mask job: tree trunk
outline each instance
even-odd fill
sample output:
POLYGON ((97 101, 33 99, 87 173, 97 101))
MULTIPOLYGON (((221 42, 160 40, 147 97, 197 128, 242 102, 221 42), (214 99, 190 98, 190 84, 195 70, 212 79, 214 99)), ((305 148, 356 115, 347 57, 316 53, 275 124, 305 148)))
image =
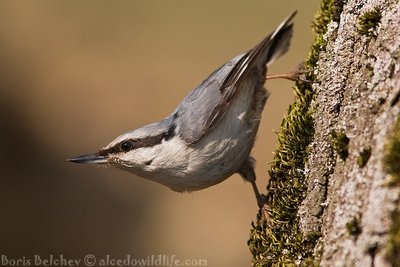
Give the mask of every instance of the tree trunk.
POLYGON ((313 26, 316 36, 310 55, 305 64, 308 74, 296 83, 297 100, 291 105, 278 135, 278 146, 270 173, 270 182, 267 188, 269 204, 268 216, 263 216, 261 210, 251 231, 249 247, 253 254, 254 266, 288 265, 317 266, 400 266, 400 116, 400 3, 396 0, 351 0, 347 1, 323 0, 313 26))

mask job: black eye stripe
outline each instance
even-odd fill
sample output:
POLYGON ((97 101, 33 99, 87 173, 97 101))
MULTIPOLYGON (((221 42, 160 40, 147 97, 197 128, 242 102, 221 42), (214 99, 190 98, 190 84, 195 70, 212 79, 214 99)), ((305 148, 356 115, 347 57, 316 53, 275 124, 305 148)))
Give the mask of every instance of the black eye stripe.
POLYGON ((110 154, 113 154, 123 152, 127 152, 138 148, 151 147, 162 143, 163 140, 169 140, 175 136, 176 135, 175 130, 176 126, 174 125, 170 125, 172 126, 168 129, 169 130, 158 135, 145 137, 140 139, 130 139, 122 141, 114 146, 107 149, 105 149, 101 150, 98 154, 101 156, 106 156, 110 154))

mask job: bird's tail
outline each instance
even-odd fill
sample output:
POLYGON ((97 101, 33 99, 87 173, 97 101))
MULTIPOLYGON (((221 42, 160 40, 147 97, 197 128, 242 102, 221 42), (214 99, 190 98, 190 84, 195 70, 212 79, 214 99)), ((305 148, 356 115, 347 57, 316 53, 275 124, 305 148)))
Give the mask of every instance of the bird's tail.
POLYGON ((265 74, 266 66, 274 62, 279 57, 286 53, 288 51, 293 31, 293 24, 291 21, 298 11, 295 11, 277 27, 275 31, 270 34, 259 43, 255 47, 251 49, 239 60, 226 78, 222 87, 227 87, 235 84, 239 84, 247 75, 251 70, 258 69, 260 74, 265 74))
POLYGON ((268 51, 266 55, 266 60, 264 64, 268 65, 272 64, 275 60, 287 52, 289 48, 292 35, 293 35, 293 23, 291 21, 298 11, 294 11, 291 15, 282 22, 276 29, 276 30, 263 40, 260 44, 261 44, 265 41, 270 44, 267 46, 268 51))

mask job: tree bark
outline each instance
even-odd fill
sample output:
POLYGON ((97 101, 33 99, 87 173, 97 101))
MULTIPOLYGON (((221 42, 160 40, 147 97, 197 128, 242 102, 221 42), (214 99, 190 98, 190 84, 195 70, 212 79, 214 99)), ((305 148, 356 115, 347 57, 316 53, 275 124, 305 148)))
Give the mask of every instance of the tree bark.
POLYGON ((267 189, 270 208, 268 218, 264 220, 260 212, 251 232, 249 245, 254 257, 254 266, 290 265, 351 266, 400 266, 400 208, 399 203, 400 145, 400 3, 396 0, 351 0, 347 1, 323 0, 314 24, 316 40, 305 66, 309 72, 306 78, 296 84, 297 100, 290 108, 279 133, 279 142, 270 174, 271 179, 267 189))

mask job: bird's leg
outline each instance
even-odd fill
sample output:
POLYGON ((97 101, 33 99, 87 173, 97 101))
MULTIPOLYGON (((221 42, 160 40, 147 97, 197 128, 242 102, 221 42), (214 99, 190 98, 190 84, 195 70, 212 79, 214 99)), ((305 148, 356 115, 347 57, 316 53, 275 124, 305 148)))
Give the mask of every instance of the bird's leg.
POLYGON ((264 208, 266 205, 267 199, 265 195, 264 194, 260 194, 257 186, 255 180, 256 182, 256 176, 254 170, 254 159, 250 156, 242 165, 239 170, 238 172, 242 177, 245 180, 251 183, 257 200, 257 203, 260 208, 264 208))
POLYGON ((267 202, 267 196, 263 194, 260 194, 257 186, 255 180, 256 182, 256 176, 254 170, 254 162, 255 162, 253 158, 249 156, 249 158, 243 163, 238 172, 243 178, 244 180, 249 181, 252 185, 257 201, 257 203, 260 209, 262 216, 262 221, 263 221, 268 225, 270 224, 269 215, 270 208, 267 202))
POLYGON ((257 186, 255 180, 251 180, 250 182, 252 186, 257 200, 257 205, 258 203, 259 208, 263 208, 266 204, 267 200, 266 196, 264 194, 260 194, 257 186))

